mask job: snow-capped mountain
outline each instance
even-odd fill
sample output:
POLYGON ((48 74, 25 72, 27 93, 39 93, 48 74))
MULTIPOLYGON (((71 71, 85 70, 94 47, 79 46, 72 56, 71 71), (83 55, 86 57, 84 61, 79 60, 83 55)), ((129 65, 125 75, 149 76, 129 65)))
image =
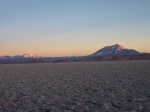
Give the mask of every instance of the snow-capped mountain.
POLYGON ((136 55, 141 54, 139 52, 133 49, 129 49, 125 48, 122 46, 118 44, 114 44, 116 45, 108 46, 107 46, 99 50, 91 55, 92 56, 99 56, 112 54, 119 55, 136 55))
POLYGON ((116 45, 108 46, 107 46, 90 55, 86 56, 82 56, 74 57, 76 56, 68 57, 43 57, 32 54, 27 54, 11 56, 0 56, 0 64, 5 64, 22 63, 39 63, 62 62, 74 62, 91 61, 120 61, 125 60, 123 61, 132 60, 150 60, 150 53, 141 53, 133 49, 129 49, 125 48, 122 46, 118 44, 114 44, 116 45))
POLYGON ((25 58, 41 58, 41 57, 34 54, 24 54, 22 55, 9 56, 0 56, 1 59, 12 59, 25 58))
POLYGON ((40 57, 34 54, 24 54, 20 57, 27 58, 38 58, 40 57))

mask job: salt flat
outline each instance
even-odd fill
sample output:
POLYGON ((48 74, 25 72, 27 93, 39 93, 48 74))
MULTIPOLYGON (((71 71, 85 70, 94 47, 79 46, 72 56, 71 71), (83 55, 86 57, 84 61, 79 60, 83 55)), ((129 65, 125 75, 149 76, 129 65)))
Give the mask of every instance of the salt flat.
POLYGON ((54 63, 32 64, 8 64, 0 65, 0 112, 49 112, 112 112, 150 112, 150 61, 111 61, 106 62, 89 62, 67 63, 54 63))

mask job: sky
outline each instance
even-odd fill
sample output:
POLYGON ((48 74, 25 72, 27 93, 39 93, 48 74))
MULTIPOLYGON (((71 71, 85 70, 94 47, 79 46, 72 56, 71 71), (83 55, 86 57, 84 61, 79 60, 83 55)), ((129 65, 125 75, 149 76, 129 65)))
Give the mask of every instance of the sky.
POLYGON ((0 0, 0 55, 12 55, 10 56, 19 55, 30 53, 35 54, 41 56, 47 56, 51 57, 58 56, 82 56, 91 54, 103 47, 116 44, 119 44, 127 48, 131 48, 136 50, 140 52, 150 52, 150 0, 0 0))

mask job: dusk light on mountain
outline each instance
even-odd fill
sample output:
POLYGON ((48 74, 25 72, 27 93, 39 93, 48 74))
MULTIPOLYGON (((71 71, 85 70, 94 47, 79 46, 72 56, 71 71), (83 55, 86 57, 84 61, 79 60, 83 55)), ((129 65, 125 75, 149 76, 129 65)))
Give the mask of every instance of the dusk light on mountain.
POLYGON ((0 112, 150 112, 150 0, 0 0, 0 112))

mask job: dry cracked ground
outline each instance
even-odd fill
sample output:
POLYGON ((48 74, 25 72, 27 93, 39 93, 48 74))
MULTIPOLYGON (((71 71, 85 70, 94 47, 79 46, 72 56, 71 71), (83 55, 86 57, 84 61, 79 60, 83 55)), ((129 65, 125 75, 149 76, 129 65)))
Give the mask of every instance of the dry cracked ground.
POLYGON ((0 65, 0 112, 150 112, 150 61, 130 61, 112 62, 93 62, 63 63, 23 64, 10 64, 0 65))

